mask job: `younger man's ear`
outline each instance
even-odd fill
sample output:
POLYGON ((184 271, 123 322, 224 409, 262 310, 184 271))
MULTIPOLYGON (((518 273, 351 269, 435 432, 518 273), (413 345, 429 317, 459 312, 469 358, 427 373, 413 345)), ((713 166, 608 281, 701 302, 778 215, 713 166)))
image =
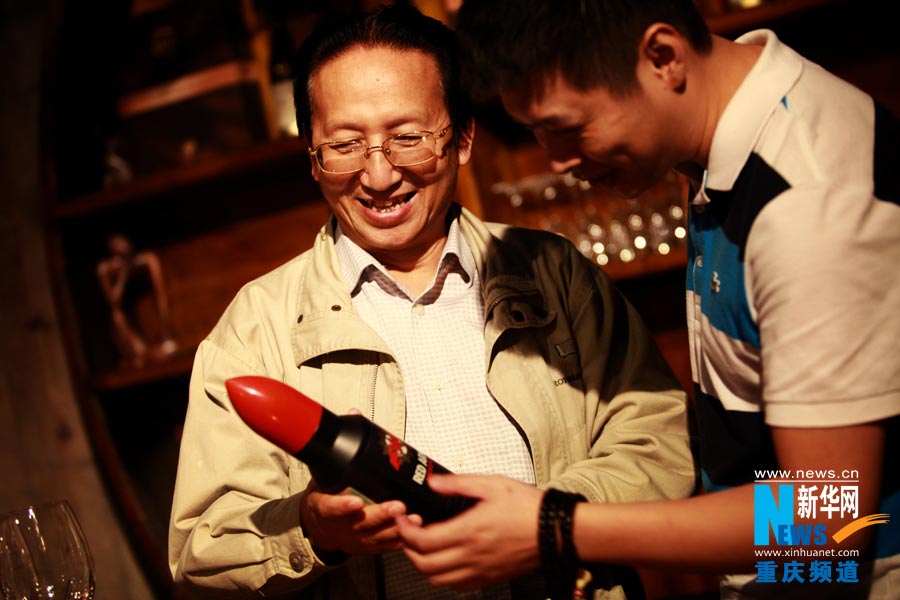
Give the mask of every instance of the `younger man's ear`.
POLYGON ((679 90, 683 89, 686 77, 685 66, 688 42, 671 26, 665 23, 655 23, 646 29, 639 46, 639 60, 648 67, 653 75, 658 78, 668 89, 679 90))

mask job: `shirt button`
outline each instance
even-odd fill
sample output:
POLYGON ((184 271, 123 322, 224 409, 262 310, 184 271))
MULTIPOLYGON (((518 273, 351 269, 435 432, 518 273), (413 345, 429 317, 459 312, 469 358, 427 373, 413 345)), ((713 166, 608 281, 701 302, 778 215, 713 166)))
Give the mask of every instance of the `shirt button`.
POLYGON ((698 255, 696 259, 696 265, 697 267, 702 268, 703 266, 703 257, 700 255, 698 255))
POLYGON ((414 313, 419 316, 423 315, 425 311, 425 309, 424 305, 420 304, 416 304, 414 307, 414 313))
POLYGON ((292 568, 296 572, 301 572, 303 569, 303 561, 301 557, 298 553, 291 553, 289 557, 289 562, 292 568))

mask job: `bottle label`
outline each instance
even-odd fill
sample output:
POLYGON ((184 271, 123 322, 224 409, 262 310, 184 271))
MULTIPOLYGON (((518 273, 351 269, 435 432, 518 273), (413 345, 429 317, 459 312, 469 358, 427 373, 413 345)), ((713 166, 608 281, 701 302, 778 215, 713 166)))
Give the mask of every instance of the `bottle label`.
POLYGON ((411 479, 417 484, 422 485, 433 470, 433 462, 425 455, 414 450, 402 440, 387 432, 383 432, 380 442, 383 450, 390 464, 397 472, 408 470, 410 462, 415 464, 411 479))

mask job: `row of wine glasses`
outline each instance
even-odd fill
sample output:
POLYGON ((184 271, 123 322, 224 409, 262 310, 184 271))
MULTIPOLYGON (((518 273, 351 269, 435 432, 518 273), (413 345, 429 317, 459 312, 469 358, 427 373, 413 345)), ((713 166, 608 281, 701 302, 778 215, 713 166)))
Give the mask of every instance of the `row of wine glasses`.
POLYGON ((683 203, 686 194, 681 181, 674 174, 656 187, 637 198, 627 200, 606 195, 595 189, 588 182, 576 180, 571 174, 561 175, 548 173, 526 177, 513 182, 502 182, 493 186, 492 192, 507 205, 510 222, 555 232, 572 240, 583 254, 602 266, 616 261, 626 263, 656 255, 666 255, 684 245, 687 233, 683 203))
POLYGON ((68 502, 61 500, 52 503, 15 510, 0 516, 0 597, 5 600, 92 600, 94 592, 94 578, 93 563, 79 523, 68 502))

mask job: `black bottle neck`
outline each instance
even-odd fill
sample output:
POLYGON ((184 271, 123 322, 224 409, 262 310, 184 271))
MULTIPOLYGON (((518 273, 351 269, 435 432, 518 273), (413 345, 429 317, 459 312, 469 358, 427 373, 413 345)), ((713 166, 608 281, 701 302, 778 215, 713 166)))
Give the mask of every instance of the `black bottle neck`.
POLYGON ((324 408, 318 428, 306 446, 296 453, 296 457, 308 466, 319 484, 324 488, 337 484, 340 476, 364 447, 373 425, 361 415, 348 415, 338 416, 324 408))

